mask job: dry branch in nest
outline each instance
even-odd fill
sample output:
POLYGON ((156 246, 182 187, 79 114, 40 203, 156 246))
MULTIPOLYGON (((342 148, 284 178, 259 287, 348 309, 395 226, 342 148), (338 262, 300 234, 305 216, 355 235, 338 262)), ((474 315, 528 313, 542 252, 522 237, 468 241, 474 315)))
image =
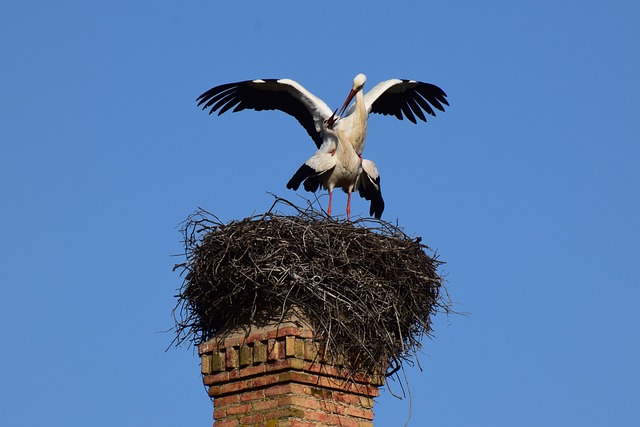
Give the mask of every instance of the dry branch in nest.
POLYGON ((309 320, 316 335, 324 341, 325 350, 336 360, 344 360, 346 368, 392 374, 421 347, 420 339, 431 334, 431 316, 440 311, 449 312, 450 306, 443 287, 443 280, 436 271, 441 263, 427 246, 408 236, 398 227, 382 220, 364 219, 348 222, 329 219, 310 204, 307 209, 302 209, 283 199, 278 198, 267 213, 224 224, 214 215, 199 209, 183 223, 186 262, 174 266, 185 275, 174 314, 177 334, 174 343, 179 345, 186 341, 196 345, 229 330, 282 318, 294 308, 309 320), (293 215, 278 214, 273 210, 278 206, 294 209, 293 215))

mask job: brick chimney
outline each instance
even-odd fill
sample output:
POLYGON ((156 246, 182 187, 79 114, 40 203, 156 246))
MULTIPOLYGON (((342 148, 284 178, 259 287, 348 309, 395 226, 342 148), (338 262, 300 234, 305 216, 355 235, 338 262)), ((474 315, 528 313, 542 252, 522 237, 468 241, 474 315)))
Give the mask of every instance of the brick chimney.
POLYGON ((383 377, 351 373, 340 367, 339 361, 326 360, 322 350, 322 341, 315 338, 310 327, 298 318, 226 334, 224 339, 213 339, 200 345, 199 351, 204 384, 208 387, 208 394, 213 398, 214 412, 214 427, 317 427, 373 427, 373 398, 379 395, 378 387, 383 384, 383 377))

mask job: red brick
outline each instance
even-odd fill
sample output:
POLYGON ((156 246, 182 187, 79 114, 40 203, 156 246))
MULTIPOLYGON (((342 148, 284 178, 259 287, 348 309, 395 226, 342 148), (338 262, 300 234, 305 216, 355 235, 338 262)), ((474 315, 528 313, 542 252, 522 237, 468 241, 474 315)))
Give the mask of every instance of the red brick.
MULTIPOLYGON (((359 396, 347 393, 339 392, 334 392, 333 397, 335 400, 346 404, 355 405, 360 405, 361 401, 359 396)), ((362 398, 365 399, 367 398, 362 398)))
MULTIPOLYGON (((264 373, 267 369, 265 364, 259 364, 261 365, 250 366, 240 369, 234 372, 237 378, 244 378, 258 375, 264 373)), ((230 380, 232 377, 230 374, 230 380)))
POLYGON ((238 352, 236 348, 232 347, 228 347, 227 349, 226 347, 225 357, 225 361, 227 369, 228 368, 237 368, 239 365, 239 361, 238 352))
POLYGON ((274 374, 269 374, 271 375, 267 375, 255 378, 251 380, 252 387, 262 387, 280 382, 281 382, 278 375, 274 374))
POLYGON ((268 388, 265 390, 265 394, 268 398, 269 397, 286 394, 291 392, 292 388, 292 384, 279 384, 268 388))
POLYGON ((236 419, 227 419, 225 420, 219 420, 215 421, 214 426, 215 427, 238 427, 239 425, 238 420, 236 419))
POLYGON ((243 367, 249 365, 253 364, 253 350, 251 346, 246 345, 242 345, 239 349, 239 366, 243 367))
POLYGON ((355 382, 359 382, 367 384, 375 383, 380 385, 384 383, 384 377, 381 381, 379 376, 372 376, 360 372, 352 373, 345 369, 340 369, 334 366, 320 363, 316 362, 305 362, 304 370, 329 376, 343 378, 355 382))
POLYGON ((318 409, 319 407, 318 400, 312 397, 289 394, 291 395, 286 395, 279 398, 278 401, 280 405, 293 405, 305 408, 314 409, 318 409))
POLYGON ((240 400, 243 402, 247 402, 252 400, 256 400, 263 399, 265 396, 264 389, 259 389, 261 390, 249 391, 245 392, 240 395, 240 400))
POLYGON ((280 342, 274 339, 269 339, 267 346, 267 359, 270 361, 276 360, 284 358, 284 354, 283 343, 280 342))
POLYGON ((300 418, 304 418, 304 410, 293 406, 279 406, 270 410, 269 410, 264 413, 264 417, 267 419, 279 419, 295 417, 300 418))
POLYGON ((374 404, 374 400, 373 399, 361 396, 359 399, 359 403, 362 407, 367 408, 372 408, 374 404))
POLYGON ((212 372, 211 363, 212 356, 210 355, 203 355, 201 358, 201 373, 204 374, 209 374, 212 372))
POLYGON ((329 413, 316 411, 306 411, 305 414, 304 419, 310 421, 318 421, 327 424, 335 425, 339 425, 337 416, 329 413))
POLYGON ((277 399, 274 399, 270 400, 264 400, 252 402, 252 406, 254 411, 262 411, 275 408, 277 407, 279 403, 277 399))
POLYGON ((293 383, 286 383, 280 384, 273 385, 265 389, 265 396, 270 397, 276 397, 289 394, 293 394, 301 396, 305 396, 305 386, 301 384, 293 383))
POLYGON ((210 394, 213 394, 214 396, 230 394, 231 393, 237 393, 238 391, 242 391, 251 387, 250 380, 243 380, 245 381, 240 381, 218 385, 212 386, 210 388, 210 394))
POLYGON ((227 415, 227 413, 226 408, 214 408, 213 416, 215 420, 217 420, 224 419, 227 415))
POLYGON ((214 399, 214 404, 216 407, 220 406, 220 407, 224 406, 229 405, 240 403, 240 395, 237 394, 223 397, 219 397, 214 399))
POLYGON ((254 363, 261 362, 266 362, 267 360, 267 345, 262 342, 259 341, 255 342, 253 347, 254 355, 253 354, 254 359, 254 363))
POLYGON ((322 388, 316 387, 305 387, 304 393, 308 395, 311 395, 321 397, 326 399, 331 398, 332 398, 333 394, 336 393, 336 392, 322 388))
POLYGON ((301 328, 293 326, 286 326, 288 327, 283 327, 272 330, 267 332, 265 336, 266 339, 278 338, 283 337, 288 335, 299 336, 303 334, 303 330, 301 328))
POLYGON ((336 402, 328 399, 319 399, 318 402, 317 409, 326 412, 340 414, 344 414, 344 407, 336 402))
POLYGON ((354 406, 348 406, 346 409, 346 414, 350 416, 367 419, 369 420, 373 420, 374 415, 372 410, 370 409, 366 409, 354 406))
POLYGON ((291 357, 295 355, 295 341, 297 339, 293 336, 286 336, 285 339, 285 356, 287 357, 291 357))
POLYGON ((230 380, 228 372, 221 372, 216 374, 210 375, 206 375, 203 377, 203 381, 205 385, 216 385, 222 383, 226 383, 230 380))
POLYGON ((314 362, 305 362, 304 370, 328 376, 347 377, 349 374, 331 365, 327 365, 316 361, 314 362))
POLYGON ((296 370, 303 370, 305 365, 304 361, 292 358, 283 359, 273 361, 265 365, 266 372, 274 372, 293 369, 296 370))
POLYGON ((225 356, 223 352, 215 352, 211 354, 211 365, 212 373, 214 372, 218 372, 223 371, 226 369, 225 362, 225 356))
POLYGON ((320 427, 317 423, 313 422, 309 422, 298 420, 292 419, 291 421, 290 419, 290 423, 289 427, 320 427))
POLYGON ((305 389, 308 387, 302 384, 293 383, 289 383, 289 387, 290 389, 292 394, 295 394, 301 396, 306 396, 305 389))
POLYGON ((240 418, 240 423, 242 426, 254 424, 262 424, 264 421, 264 416, 261 414, 252 414, 254 415, 250 415, 240 418))
POLYGON ((226 409, 227 414, 230 415, 246 414, 250 412, 252 408, 250 404, 242 404, 235 406, 231 406, 226 409))
POLYGON ((217 347, 213 341, 208 341, 204 343, 203 343, 198 346, 198 351, 199 355, 203 355, 203 354, 212 352, 217 350, 217 347))
POLYGON ((317 358, 318 360, 318 343, 310 339, 308 339, 304 341, 304 359, 307 360, 312 361, 316 361, 317 358))
MULTIPOLYGON (((318 386, 329 388, 340 391, 354 393, 372 397, 378 396, 379 392, 378 387, 362 384, 357 384, 340 378, 318 377, 315 383, 318 386)), ((291 380, 303 382, 310 382, 311 376, 306 377, 299 375, 293 375, 291 380)), ((292 373, 296 374, 300 373, 292 373)))
POLYGON ((262 341, 266 339, 265 337, 265 333, 266 332, 263 331, 259 332, 255 332, 251 334, 246 338, 245 343, 254 343, 257 341, 262 341))
POLYGON ((294 355, 297 359, 301 360, 304 359, 305 349, 304 344, 304 340, 300 338, 296 338, 294 344, 294 355))
POLYGON ((244 341, 244 336, 235 336, 227 338, 220 344, 222 344, 221 348, 239 347, 244 341))
POLYGON ((337 425, 341 427, 359 427, 360 422, 359 420, 346 417, 339 417, 337 421, 336 420, 336 425, 337 425))

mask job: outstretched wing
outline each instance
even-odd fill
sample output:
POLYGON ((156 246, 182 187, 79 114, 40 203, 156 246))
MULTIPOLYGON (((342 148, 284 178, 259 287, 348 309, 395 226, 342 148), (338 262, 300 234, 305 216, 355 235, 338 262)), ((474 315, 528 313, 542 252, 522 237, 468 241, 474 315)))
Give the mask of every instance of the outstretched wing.
POLYGON ((246 109, 252 109, 257 111, 268 110, 280 110, 296 118, 315 142, 319 149, 323 142, 321 133, 323 122, 331 116, 332 112, 326 104, 295 81, 288 79, 264 79, 238 82, 217 86, 205 92, 197 98, 198 106, 202 106, 203 110, 210 109, 209 114, 219 110, 218 116, 232 108, 234 113, 246 109))
POLYGON ((416 123, 416 117, 426 122, 425 112, 430 115, 435 116, 434 108, 444 112, 444 105, 449 105, 446 99, 446 93, 438 86, 413 80, 393 79, 381 82, 374 87, 366 94, 364 98, 368 113, 376 113, 386 115, 393 115, 403 121, 403 115, 407 117, 411 122, 416 123))

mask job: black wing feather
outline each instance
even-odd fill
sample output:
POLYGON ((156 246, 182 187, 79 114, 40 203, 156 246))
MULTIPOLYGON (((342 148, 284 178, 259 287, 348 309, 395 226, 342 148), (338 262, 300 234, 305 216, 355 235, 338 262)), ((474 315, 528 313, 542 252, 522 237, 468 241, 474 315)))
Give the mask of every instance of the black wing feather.
POLYGON ((318 149, 322 144, 322 136, 316 129, 314 120, 304 103, 293 95, 284 84, 278 83, 278 79, 265 79, 261 81, 245 81, 220 85, 210 89, 197 98, 198 106, 202 106, 203 110, 210 109, 209 114, 219 110, 218 116, 233 108, 233 112, 238 112, 248 108, 258 111, 267 110, 280 110, 294 117, 305 129, 314 141, 318 149))
POLYGON ((420 118, 421 120, 426 122, 426 118, 422 110, 415 100, 415 96, 407 98, 407 102, 414 114, 420 118))
POLYGON ((429 103, 418 93, 416 93, 415 98, 414 98, 420 106, 425 112, 430 115, 435 116, 435 113, 433 109, 429 103))
POLYGON ((428 83, 406 80, 400 80, 402 81, 392 86, 379 96, 372 104, 370 109, 372 113, 387 115, 393 115, 402 121, 404 116, 413 123, 417 123, 416 118, 426 122, 426 117, 423 112, 433 116, 437 115, 432 107, 441 111, 445 111, 443 105, 449 105, 446 99, 446 94, 442 89, 435 85, 428 83))
POLYGON ((415 124, 416 120, 414 116, 408 103, 408 97, 407 100, 401 105, 401 109, 404 114, 411 122, 415 124))
MULTIPOLYGON (((231 94, 221 100, 220 100, 218 104, 222 105, 219 112, 218 111, 218 115, 222 115, 225 112, 234 107, 237 109, 236 105, 241 103, 243 101, 234 95, 236 94, 231 94)), ((235 108, 234 111, 236 111, 235 108)), ((239 111, 241 110, 236 110, 239 111)))

